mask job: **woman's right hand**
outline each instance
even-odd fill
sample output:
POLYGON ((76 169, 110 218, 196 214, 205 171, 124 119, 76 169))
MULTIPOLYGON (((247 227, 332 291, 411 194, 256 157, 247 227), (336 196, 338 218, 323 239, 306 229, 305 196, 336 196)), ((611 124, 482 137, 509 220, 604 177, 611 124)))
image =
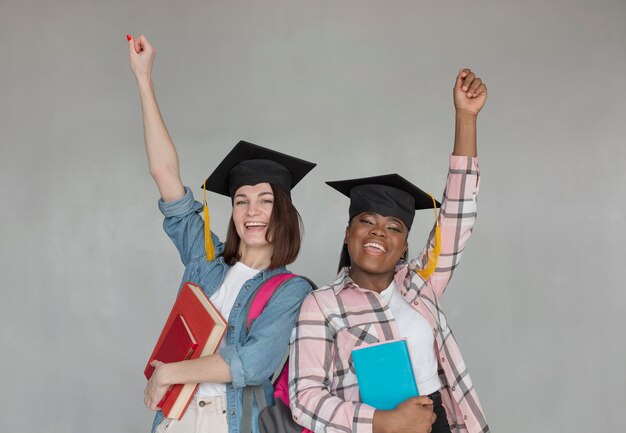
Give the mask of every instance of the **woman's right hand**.
POLYGON ((150 80, 152 69, 156 55, 156 50, 150 43, 146 37, 142 35, 135 39, 131 35, 127 35, 131 68, 137 80, 150 80))
POLYGON ((430 433, 436 416, 433 412, 433 402, 427 396, 419 396, 410 398, 399 404, 395 409, 386 411, 382 410, 376 410, 374 414, 373 425, 373 429, 374 433, 430 433))

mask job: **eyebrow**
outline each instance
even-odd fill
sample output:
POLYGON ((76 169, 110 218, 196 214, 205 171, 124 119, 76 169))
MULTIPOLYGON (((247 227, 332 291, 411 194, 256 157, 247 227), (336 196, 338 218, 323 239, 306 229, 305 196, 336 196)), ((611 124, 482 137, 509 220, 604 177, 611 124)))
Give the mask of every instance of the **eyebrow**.
MULTIPOLYGON (((257 195, 258 197, 270 195, 271 196, 275 195, 270 191, 264 191, 266 192, 262 192, 257 195)), ((243 193, 240 193, 235 195, 235 198, 241 197, 246 198, 248 197, 248 195, 243 193)))
POLYGON ((364 212, 358 215, 361 217, 369 216, 372 217, 379 216, 383 218, 388 218, 391 222, 399 225, 406 229, 407 228, 404 222, 398 218, 397 217, 389 216, 389 217, 379 214, 375 212, 364 212))
POLYGON ((404 229, 405 227, 405 223, 399 219, 395 217, 389 217, 391 220, 391 222, 401 225, 404 229))

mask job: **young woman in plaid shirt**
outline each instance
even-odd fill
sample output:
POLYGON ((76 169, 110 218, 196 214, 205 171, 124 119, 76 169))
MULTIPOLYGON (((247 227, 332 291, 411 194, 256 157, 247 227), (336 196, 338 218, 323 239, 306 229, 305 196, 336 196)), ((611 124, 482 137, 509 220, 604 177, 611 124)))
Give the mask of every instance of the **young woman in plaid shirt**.
POLYGON ((425 248, 417 258, 406 263, 404 256, 408 249, 407 239, 416 208, 425 208, 420 190, 412 186, 397 186, 386 181, 398 175, 380 177, 384 186, 363 184, 362 180, 329 183, 351 197, 350 221, 346 230, 342 268, 335 282, 310 294, 304 302, 292 336, 290 363, 290 394, 293 417, 303 426, 316 432, 413 433, 433 432, 476 433, 490 431, 458 347, 439 304, 439 300, 456 268, 475 221, 479 176, 476 143, 476 119, 487 98, 487 87, 470 69, 462 69, 458 74, 453 90, 456 113, 456 134, 447 182, 437 223, 425 248), (408 399, 392 410, 378 410, 361 402, 351 354, 354 347, 407 336, 416 378, 422 396, 408 399))

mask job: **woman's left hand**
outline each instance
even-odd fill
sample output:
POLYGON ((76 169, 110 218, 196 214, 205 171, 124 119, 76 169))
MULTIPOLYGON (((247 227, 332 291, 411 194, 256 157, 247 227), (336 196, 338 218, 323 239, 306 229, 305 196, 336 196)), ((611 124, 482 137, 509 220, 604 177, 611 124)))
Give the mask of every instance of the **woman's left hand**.
POLYGON ((144 392, 144 403, 146 407, 153 411, 158 410, 158 404, 163 398, 169 387, 169 385, 163 383, 163 369, 164 363, 156 360, 155 360, 150 363, 155 369, 146 386, 144 392))
POLYGON ((470 69, 466 68, 460 70, 457 77, 453 91, 455 110, 469 113, 475 115, 481 110, 485 103, 487 98, 487 88, 483 81, 478 77, 470 69))

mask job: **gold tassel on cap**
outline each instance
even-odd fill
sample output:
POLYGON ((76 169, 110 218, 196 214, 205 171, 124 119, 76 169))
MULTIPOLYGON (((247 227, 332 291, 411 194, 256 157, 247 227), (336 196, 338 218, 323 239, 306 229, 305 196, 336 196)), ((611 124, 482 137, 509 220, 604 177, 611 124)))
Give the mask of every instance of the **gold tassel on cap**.
POLYGON ((434 245, 432 251, 428 255, 428 263, 421 269, 416 271, 420 276, 423 280, 427 280, 434 271, 435 271, 441 250, 441 235, 437 212, 436 202, 434 197, 429 193, 433 201, 434 210, 435 218, 435 240, 434 245))
POLYGON ((212 260, 215 258, 214 247, 212 240, 210 225, 210 220, 208 208, 206 198, 206 189, 204 189, 204 200, 203 209, 204 223, 205 245, 205 249, 207 262, 212 260))

